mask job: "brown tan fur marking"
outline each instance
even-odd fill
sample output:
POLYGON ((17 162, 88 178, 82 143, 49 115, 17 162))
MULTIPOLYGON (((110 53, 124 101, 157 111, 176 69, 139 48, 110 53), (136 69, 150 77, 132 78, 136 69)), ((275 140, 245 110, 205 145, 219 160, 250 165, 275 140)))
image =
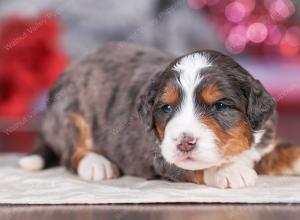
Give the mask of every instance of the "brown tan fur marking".
POLYGON ((202 90, 201 95, 201 96, 205 103, 211 105, 223 98, 224 98, 224 94, 223 92, 219 90, 218 86, 215 84, 210 84, 202 90))
POLYGON ((156 124, 155 127, 159 137, 160 141, 162 141, 164 137, 164 133, 163 129, 158 125, 160 124, 156 124))
POLYGON ((194 171, 193 181, 191 182, 198 184, 203 184, 204 182, 203 176, 204 176, 203 170, 198 170, 200 171, 194 171))
POLYGON ((231 157, 237 155, 250 148, 251 146, 251 132, 250 127, 248 123, 242 120, 241 121, 237 127, 226 130, 222 129, 214 120, 208 116, 203 116, 205 117, 201 118, 201 122, 205 124, 207 126, 214 132, 218 139, 217 142, 222 154, 226 157, 231 157))
POLYGON ((77 168, 80 161, 85 155, 85 154, 89 152, 94 151, 93 146, 93 140, 91 130, 89 124, 81 114, 72 112, 73 113, 69 113, 69 116, 72 121, 75 125, 78 130, 79 133, 79 137, 78 142, 74 149, 75 149, 74 152, 71 157, 71 167, 74 172, 77 172, 77 168))
POLYGON ((263 157, 256 165, 255 167, 256 171, 260 174, 267 175, 299 175, 299 173, 295 173, 293 169, 295 162, 300 160, 300 146, 298 146, 290 144, 283 143, 279 143, 275 148, 275 149, 268 154, 263 157))
POLYGON ((174 106, 176 105, 179 99, 179 95, 177 90, 175 86, 170 83, 168 83, 164 89, 163 95, 162 95, 161 99, 164 103, 174 106))

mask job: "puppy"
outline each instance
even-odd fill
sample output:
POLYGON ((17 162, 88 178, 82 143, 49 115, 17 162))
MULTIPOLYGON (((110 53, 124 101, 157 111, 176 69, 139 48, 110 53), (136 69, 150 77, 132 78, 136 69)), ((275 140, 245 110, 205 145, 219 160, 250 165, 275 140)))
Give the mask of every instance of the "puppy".
POLYGON ((254 186, 258 174, 279 175, 300 175, 300 147, 286 144, 278 144, 276 140, 276 123, 277 117, 274 100, 258 80, 254 79, 249 73, 231 58, 216 51, 203 50, 194 52, 175 59, 172 55, 153 49, 127 44, 109 43, 91 55, 73 66, 63 74, 50 91, 46 115, 35 148, 30 154, 18 162, 23 169, 35 171, 59 164, 63 165, 83 179, 97 181, 116 178, 122 175, 133 175, 149 179, 160 178, 183 182, 190 182, 222 188, 237 188, 254 186))

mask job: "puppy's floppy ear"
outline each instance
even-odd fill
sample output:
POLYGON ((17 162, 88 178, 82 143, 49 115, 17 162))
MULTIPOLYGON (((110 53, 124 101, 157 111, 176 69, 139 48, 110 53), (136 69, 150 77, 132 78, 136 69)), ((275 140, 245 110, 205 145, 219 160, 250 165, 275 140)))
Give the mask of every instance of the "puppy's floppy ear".
POLYGON ((250 79, 250 91, 248 101, 248 105, 247 114, 250 122, 253 129, 256 130, 260 129, 262 125, 266 122, 273 113, 275 109, 275 101, 273 97, 269 94, 260 82, 261 81, 257 80, 253 79, 250 79))
POLYGON ((138 112, 148 131, 152 130, 154 126, 153 111, 153 107, 156 95, 157 95, 159 84, 159 76, 161 75, 161 71, 160 73, 157 73, 154 78, 151 82, 149 86, 147 88, 145 92, 140 98, 138 105, 138 112))

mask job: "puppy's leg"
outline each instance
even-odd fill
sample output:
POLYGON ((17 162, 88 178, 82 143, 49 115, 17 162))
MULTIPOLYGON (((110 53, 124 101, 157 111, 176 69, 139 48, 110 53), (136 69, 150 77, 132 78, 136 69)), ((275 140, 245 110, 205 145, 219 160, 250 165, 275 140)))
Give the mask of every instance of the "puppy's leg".
POLYGON ((242 188, 247 187, 254 186, 257 178, 257 174, 254 169, 249 166, 242 163, 240 163, 235 162, 229 164, 223 165, 219 167, 215 167, 204 170, 204 183, 207 185, 216 187, 221 188, 242 188))
POLYGON ((40 134, 36 140, 34 149, 27 155, 21 158, 18 163, 21 168, 28 171, 37 171, 54 166, 58 165, 59 163, 59 158, 51 148, 46 142, 44 139, 42 134, 40 134))
POLYGON ((119 172, 117 166, 103 156, 99 154, 91 152, 87 152, 82 158, 79 162, 77 169, 77 173, 80 178, 87 180, 97 181, 115 178, 119 176, 119 172))
POLYGON ((90 128, 88 124, 81 114, 73 113, 69 113, 70 117, 75 124, 78 129, 79 133, 79 139, 78 143, 75 147, 75 149, 70 159, 70 169, 76 173, 83 179, 97 181, 115 178, 119 176, 119 171, 116 165, 112 163, 112 162, 102 155, 95 152, 93 144, 92 136, 90 128))
POLYGON ((259 174, 268 175, 300 175, 300 146, 298 146, 286 143, 279 143, 275 148, 275 149, 266 155, 256 164, 255 168, 259 174))

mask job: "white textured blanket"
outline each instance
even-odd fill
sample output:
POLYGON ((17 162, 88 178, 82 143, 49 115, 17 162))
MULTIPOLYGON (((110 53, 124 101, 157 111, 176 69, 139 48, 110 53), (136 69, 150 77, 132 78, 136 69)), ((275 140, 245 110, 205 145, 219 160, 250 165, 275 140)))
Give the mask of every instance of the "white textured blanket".
POLYGON ((124 177, 119 179, 100 182, 86 182, 69 173, 63 168, 56 168, 34 173, 26 172, 18 168, 16 164, 18 156, 14 155, 2 155, 0 158, 0 204, 98 204, 121 203, 181 203, 185 202, 208 203, 300 203, 300 177, 260 177, 256 187, 252 188, 235 190, 229 189, 224 190, 188 183, 173 183, 165 181, 145 181, 144 179, 131 177, 124 177))

